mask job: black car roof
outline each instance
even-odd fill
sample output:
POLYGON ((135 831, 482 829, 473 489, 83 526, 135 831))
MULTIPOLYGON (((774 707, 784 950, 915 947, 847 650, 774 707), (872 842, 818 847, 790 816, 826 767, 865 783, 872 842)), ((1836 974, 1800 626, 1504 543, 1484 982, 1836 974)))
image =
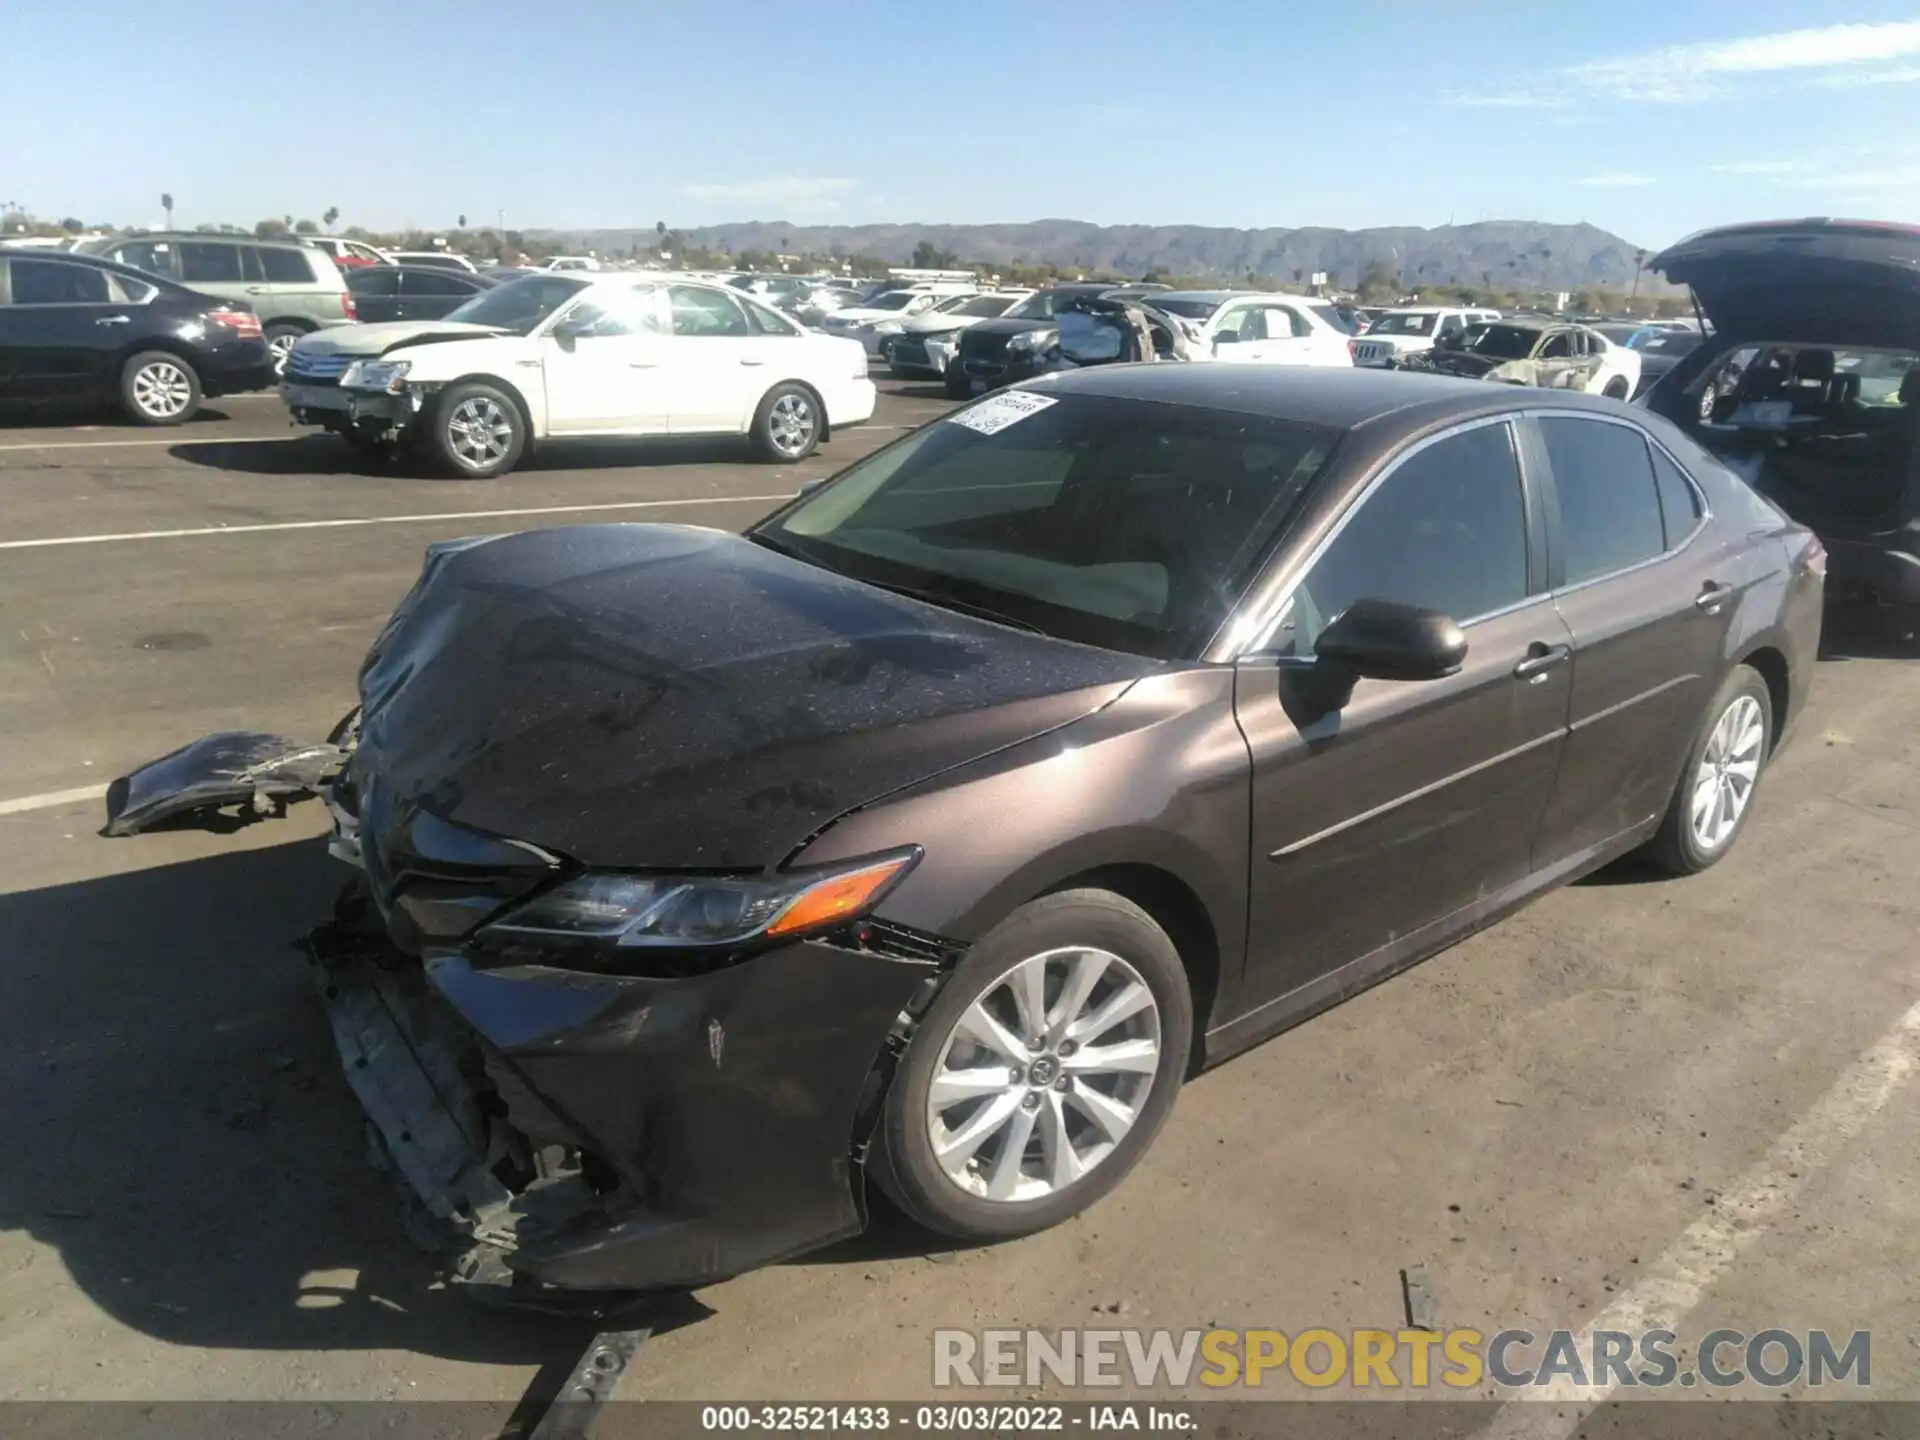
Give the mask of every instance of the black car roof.
POLYGON ((1571 391, 1547 392, 1460 378, 1372 368, 1144 363, 1100 366, 1056 373, 1023 386, 1044 394, 1080 394, 1208 408, 1348 430, 1392 415, 1410 431, 1443 422, 1548 405, 1618 414, 1618 404, 1571 391))

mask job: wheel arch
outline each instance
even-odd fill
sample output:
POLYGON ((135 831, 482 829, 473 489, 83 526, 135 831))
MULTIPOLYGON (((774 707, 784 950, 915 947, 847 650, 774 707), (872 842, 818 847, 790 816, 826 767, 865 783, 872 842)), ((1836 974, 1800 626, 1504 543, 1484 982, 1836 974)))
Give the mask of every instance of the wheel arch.
POLYGON ((1076 889, 1099 889, 1118 895, 1139 907, 1169 935, 1188 975, 1193 1004, 1193 1032, 1188 1074, 1197 1073, 1204 1063, 1204 1039, 1220 987, 1221 964, 1219 938, 1208 909, 1195 890, 1174 872, 1152 863, 1129 861, 1097 866, 1059 879, 1028 899, 1076 889))
POLYGON ((261 316, 262 331, 275 328, 282 328, 296 330, 304 334, 314 334, 320 327, 311 318, 297 314, 261 316))
POLYGON ((535 427, 530 401, 520 387, 507 377, 488 372, 471 372, 438 384, 434 390, 433 406, 436 416, 445 395, 464 384, 484 384, 499 390, 513 402, 518 413, 529 443, 540 434, 535 427))
POLYGON ((1790 716, 1792 699, 1790 669, 1785 655, 1771 644, 1762 642, 1743 653, 1736 662, 1759 673, 1769 692, 1771 748, 1777 748, 1790 716))

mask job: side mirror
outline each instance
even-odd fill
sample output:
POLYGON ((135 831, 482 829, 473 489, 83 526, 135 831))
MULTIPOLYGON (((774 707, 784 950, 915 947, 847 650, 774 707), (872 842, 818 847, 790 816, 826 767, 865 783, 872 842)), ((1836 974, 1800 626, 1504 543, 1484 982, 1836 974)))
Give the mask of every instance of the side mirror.
POLYGON ((570 342, 589 336, 594 328, 593 320, 578 316, 565 318, 555 325, 550 333, 557 341, 570 342))
POLYGON ((1356 677, 1407 681, 1437 679, 1459 672, 1469 645, 1456 621, 1439 612, 1377 599, 1362 599, 1355 602, 1322 631, 1314 647, 1317 659, 1346 670, 1356 677))

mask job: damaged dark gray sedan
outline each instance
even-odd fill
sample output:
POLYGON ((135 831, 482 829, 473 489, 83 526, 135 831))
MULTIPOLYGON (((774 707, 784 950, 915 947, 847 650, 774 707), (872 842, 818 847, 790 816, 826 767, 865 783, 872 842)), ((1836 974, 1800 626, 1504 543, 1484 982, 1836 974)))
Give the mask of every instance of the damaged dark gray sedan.
POLYGON ((334 848, 361 876, 311 945, 349 1081, 455 1279, 516 1301, 699 1285, 853 1234, 865 1225, 870 1181, 930 1228, 970 1240, 1016 1235, 1073 1216, 1119 1182, 1154 1139, 1185 1077, 1448 945, 1541 892, 1637 848, 1678 874, 1715 864, 1736 842, 1769 760, 1801 710, 1818 635, 1822 548, 1664 420, 1579 396, 1366 370, 1144 365, 1087 368, 996 395, 903 437, 739 536, 693 527, 605 524, 438 544, 361 669, 359 711, 324 747, 214 736, 115 784, 108 829, 132 832, 180 811, 318 789, 335 815, 334 848))

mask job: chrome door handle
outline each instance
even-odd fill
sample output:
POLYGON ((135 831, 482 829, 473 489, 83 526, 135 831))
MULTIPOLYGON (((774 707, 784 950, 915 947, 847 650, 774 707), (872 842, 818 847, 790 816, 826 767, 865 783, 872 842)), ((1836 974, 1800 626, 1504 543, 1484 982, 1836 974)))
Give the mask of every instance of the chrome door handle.
POLYGON ((130 323, 130 317, 122 315, 97 318, 94 323, 98 325, 114 325, 130 323))
POLYGON ((1708 614, 1716 614, 1733 593, 1732 587, 1718 582, 1708 582, 1694 602, 1696 607, 1708 614))
POLYGON ((1535 682, 1545 677, 1548 672, 1570 660, 1572 653, 1570 646, 1563 644, 1548 646, 1536 641, 1529 649, 1527 657, 1516 664, 1512 673, 1517 678, 1535 682))
POLYGON ((755 367, 763 365, 765 361, 755 358, 741 358, 739 362, 742 366, 755 367))
POLYGON ((246 293, 251 294, 261 294, 266 293, 266 286, 259 286, 251 285, 246 287, 246 293))
POLYGON ((639 369, 646 369, 657 368, 657 362, 636 360, 629 362, 630 368, 639 369))

